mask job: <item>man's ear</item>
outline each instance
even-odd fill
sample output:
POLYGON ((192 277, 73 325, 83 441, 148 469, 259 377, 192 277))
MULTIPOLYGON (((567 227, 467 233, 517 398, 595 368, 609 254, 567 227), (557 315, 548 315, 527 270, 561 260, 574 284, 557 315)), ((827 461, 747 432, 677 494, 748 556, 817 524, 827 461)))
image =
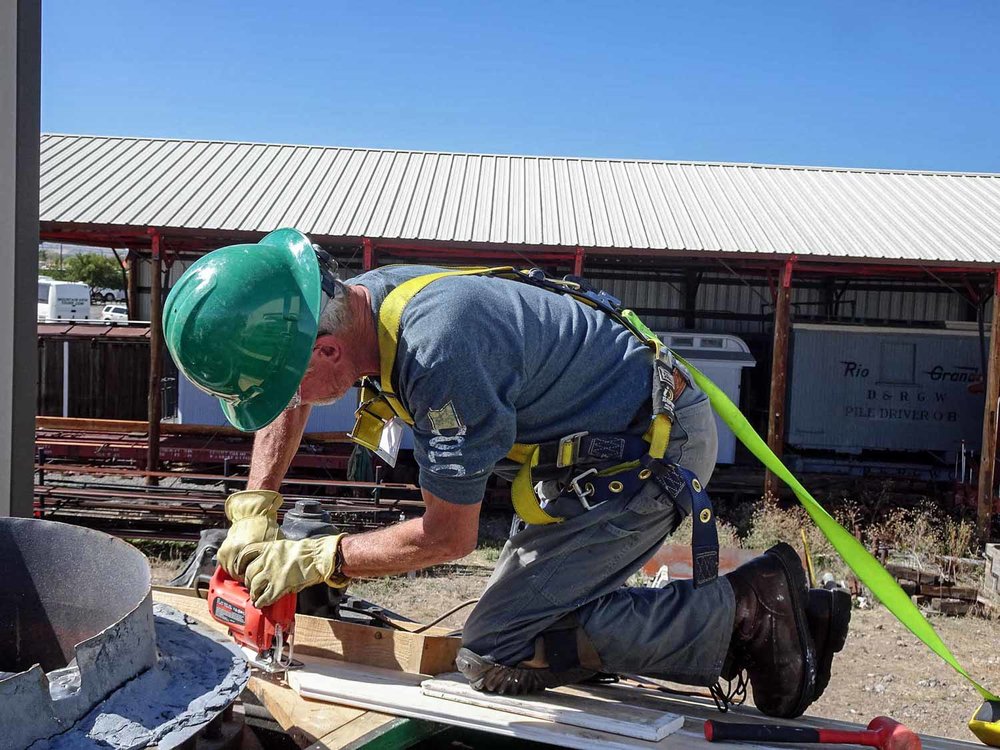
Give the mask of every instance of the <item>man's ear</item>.
POLYGON ((345 352, 342 342, 336 336, 329 334, 325 334, 318 337, 314 345, 314 352, 321 357, 325 359, 330 360, 331 364, 339 364, 343 357, 345 352))

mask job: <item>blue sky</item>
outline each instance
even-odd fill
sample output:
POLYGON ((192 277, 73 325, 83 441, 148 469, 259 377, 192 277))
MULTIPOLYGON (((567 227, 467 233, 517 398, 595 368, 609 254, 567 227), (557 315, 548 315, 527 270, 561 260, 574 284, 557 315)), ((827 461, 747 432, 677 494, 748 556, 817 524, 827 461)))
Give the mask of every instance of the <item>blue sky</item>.
POLYGON ((154 136, 434 150, 1000 172, 1000 2, 996 0, 787 1, 589 2, 327 2, 46 0, 43 4, 42 127, 47 132, 154 136))

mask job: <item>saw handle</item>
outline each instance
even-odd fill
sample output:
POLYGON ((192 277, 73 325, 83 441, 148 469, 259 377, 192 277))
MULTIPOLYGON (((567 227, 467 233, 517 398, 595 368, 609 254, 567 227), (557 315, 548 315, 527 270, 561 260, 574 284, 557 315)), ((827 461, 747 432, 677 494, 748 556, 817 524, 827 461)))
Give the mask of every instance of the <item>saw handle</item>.
POLYGON ((718 722, 711 720, 706 720, 704 727, 705 738, 710 742, 743 741, 790 743, 820 743, 819 730, 812 728, 742 723, 718 722))
POLYGON ((882 747, 884 739, 879 732, 868 730, 849 731, 778 725, 720 722, 706 720, 704 727, 705 738, 710 742, 720 741, 743 741, 769 743, 788 743, 805 744, 812 743, 835 744, 851 744, 875 747, 882 747))

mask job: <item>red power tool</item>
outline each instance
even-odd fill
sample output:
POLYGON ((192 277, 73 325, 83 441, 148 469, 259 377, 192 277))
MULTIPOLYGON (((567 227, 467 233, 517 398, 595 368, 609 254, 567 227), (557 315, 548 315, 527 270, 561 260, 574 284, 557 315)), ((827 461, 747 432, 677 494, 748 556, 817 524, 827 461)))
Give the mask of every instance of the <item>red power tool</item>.
POLYGON ((217 621, 228 627, 230 635, 248 652, 250 663, 270 673, 281 672, 294 667, 293 657, 296 593, 289 594, 268 606, 259 609, 253 605, 247 588, 219 566, 212 577, 209 588, 208 604, 211 616, 217 621))

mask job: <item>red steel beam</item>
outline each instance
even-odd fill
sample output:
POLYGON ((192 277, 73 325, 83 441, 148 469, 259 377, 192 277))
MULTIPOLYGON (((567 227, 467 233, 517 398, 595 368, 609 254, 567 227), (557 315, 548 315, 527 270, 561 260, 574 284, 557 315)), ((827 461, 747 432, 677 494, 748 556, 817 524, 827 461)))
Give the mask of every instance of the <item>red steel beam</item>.
POLYGON ((364 238, 362 241, 363 251, 363 270, 368 271, 374 269, 376 261, 375 256, 375 252, 372 240, 368 238, 364 238))
MULTIPOLYGON (((796 277, 813 273, 821 275, 831 274, 846 277, 888 276, 897 278, 899 274, 920 274, 930 270, 939 274, 994 273, 998 267, 997 263, 977 262, 954 263, 901 261, 894 262, 884 259, 851 258, 838 262, 826 257, 813 258, 798 256, 796 277)), ((575 249, 533 245, 508 245, 500 243, 445 243, 430 241, 378 239, 378 249, 413 256, 442 254, 469 258, 484 257, 521 258, 513 249, 533 259, 556 260, 570 264, 575 260, 575 249)), ((594 260, 665 264, 710 262, 719 258, 745 269, 763 272, 785 262, 787 255, 773 255, 761 258, 760 254, 679 249, 652 250, 595 246, 584 248, 588 256, 594 260)), ((141 229, 108 225, 93 225, 91 230, 81 230, 82 225, 41 222, 40 239, 58 242, 79 242, 92 245, 122 247, 149 252, 149 238, 141 229)), ((170 228, 172 250, 201 255, 211 248, 258 239, 262 232, 178 228, 170 228)), ((312 240, 328 244, 363 244, 366 238, 314 235, 312 240)))
MULTIPOLYGON (((148 419, 148 437, 146 467, 147 471, 156 472, 159 467, 160 432, 161 407, 162 341, 161 317, 162 313, 162 268, 161 245, 162 238, 158 230, 151 228, 147 230, 151 236, 152 250, 150 317, 150 352, 149 385, 147 403, 148 419)), ((148 485, 158 485, 158 478, 150 474, 145 479, 148 485)))

